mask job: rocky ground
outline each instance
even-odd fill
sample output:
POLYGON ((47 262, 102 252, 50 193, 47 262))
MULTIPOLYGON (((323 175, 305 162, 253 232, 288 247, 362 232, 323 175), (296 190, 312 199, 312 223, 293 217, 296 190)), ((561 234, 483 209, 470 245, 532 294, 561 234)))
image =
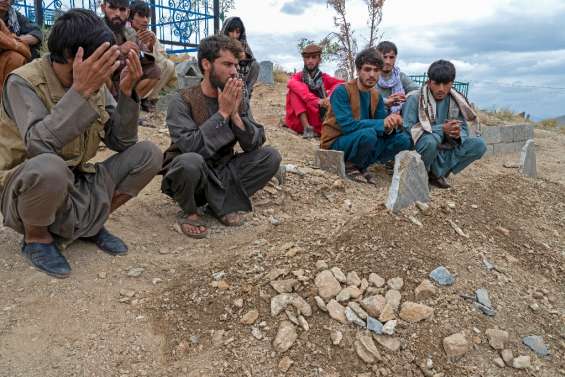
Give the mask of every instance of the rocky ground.
MULTIPOLYGON (((314 142, 307 142, 279 126, 284 104, 284 85, 272 87, 259 86, 254 93, 255 117, 266 125, 269 143, 280 149, 284 163, 296 166, 281 186, 276 180, 253 197, 255 212, 246 216, 246 224, 239 228, 225 228, 209 217, 212 232, 207 240, 191 240, 180 234, 174 225, 175 204, 159 192, 159 177, 136 199, 111 216, 108 227, 127 241, 131 251, 126 257, 113 258, 80 241, 65 250, 74 274, 67 280, 55 280, 30 268, 18 254, 21 237, 7 228, 0 229, 0 376, 327 376, 431 376, 436 377, 565 376, 565 136, 546 131, 536 131, 539 179, 523 178, 512 166, 519 156, 489 157, 451 180, 455 188, 445 191, 432 190, 430 206, 410 208, 395 216, 383 207, 390 178, 381 167, 374 168, 379 178, 377 186, 342 180, 313 167, 314 142), (440 279, 431 272, 442 266, 448 271, 447 282, 440 279)), ((168 140, 163 113, 146 119, 142 136, 166 148, 168 140)))

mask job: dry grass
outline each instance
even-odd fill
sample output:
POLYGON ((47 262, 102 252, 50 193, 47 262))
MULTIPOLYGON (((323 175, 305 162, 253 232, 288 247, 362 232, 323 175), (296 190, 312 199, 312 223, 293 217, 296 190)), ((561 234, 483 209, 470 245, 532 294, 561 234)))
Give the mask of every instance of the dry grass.
POLYGON ((275 82, 280 83, 287 83, 289 79, 289 73, 288 73, 279 65, 275 64, 274 68, 273 69, 273 78, 275 82))
POLYGON ((478 114, 481 123, 487 125, 492 125, 513 124, 517 124, 532 123, 531 121, 525 118, 522 114, 514 112, 507 108, 500 108, 502 109, 488 110, 479 110, 478 114))

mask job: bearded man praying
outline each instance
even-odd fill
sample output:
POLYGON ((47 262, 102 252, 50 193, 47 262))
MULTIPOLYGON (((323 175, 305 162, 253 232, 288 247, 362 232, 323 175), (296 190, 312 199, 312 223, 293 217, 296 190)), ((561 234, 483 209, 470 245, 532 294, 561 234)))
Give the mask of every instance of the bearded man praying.
POLYGON ((304 138, 313 138, 320 135, 323 119, 329 107, 329 98, 335 87, 344 81, 333 77, 323 72, 319 69, 322 51, 321 47, 315 44, 311 44, 302 49, 302 55, 304 63, 303 71, 293 75, 288 82, 287 88, 285 125, 296 132, 303 135, 304 138))
POLYGON ((182 90, 172 98, 168 109, 166 121, 171 138, 171 145, 165 153, 162 186, 162 191, 176 201, 182 210, 177 216, 177 221, 184 235, 195 238, 205 238, 209 230, 202 220, 198 208, 207 204, 210 211, 226 226, 236 226, 243 223, 238 211, 249 211, 253 208, 249 197, 266 185, 278 171, 281 160, 279 152, 273 148, 262 146, 266 140, 264 128, 254 120, 249 110, 249 104, 243 93, 245 83, 239 78, 237 69, 243 50, 240 42, 223 35, 216 35, 201 40, 198 52, 198 65, 204 77, 200 85, 182 90), (234 148, 238 143, 242 152, 236 153, 234 148))

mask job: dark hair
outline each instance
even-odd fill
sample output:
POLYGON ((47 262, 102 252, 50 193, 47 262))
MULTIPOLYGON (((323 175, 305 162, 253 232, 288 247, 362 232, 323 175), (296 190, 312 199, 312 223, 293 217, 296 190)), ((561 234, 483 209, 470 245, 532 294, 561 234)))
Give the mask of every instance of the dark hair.
POLYGON ((106 4, 110 5, 117 8, 123 7, 127 8, 130 6, 129 1, 130 0, 103 0, 103 3, 106 4))
POLYGON ((76 8, 63 13, 55 22, 48 37, 48 47, 52 61, 63 64, 67 64, 67 58, 74 58, 80 46, 84 51, 84 59, 92 55, 97 48, 105 42, 110 42, 111 45, 115 44, 115 36, 103 20, 90 10, 76 8))
POLYGON ((133 20, 134 16, 137 14, 141 16, 142 17, 150 17, 150 9, 148 5, 145 1, 139 0, 135 0, 130 3, 129 7, 130 11, 129 16, 129 20, 133 20))
POLYGON ((382 70, 384 63, 381 54, 374 48, 367 48, 358 53, 355 59, 355 63, 357 70, 361 69, 363 65, 367 64, 375 66, 382 70))
POLYGON ((231 32, 237 29, 239 29, 241 33, 242 32, 244 31, 244 26, 242 20, 238 17, 236 17, 230 22, 226 30, 226 33, 231 32))
POLYGON ((454 81, 456 76, 456 71, 455 67, 451 62, 444 60, 438 60, 431 64, 428 70, 428 78, 433 81, 437 83, 441 83, 446 84, 454 81))
POLYGON ((396 46, 393 42, 387 41, 383 41, 378 44, 376 48, 380 53, 384 55, 385 54, 392 51, 396 55, 398 55, 398 51, 396 46))
POLYGON ((243 51, 243 48, 240 42, 232 39, 224 35, 215 35, 205 38, 200 41, 197 57, 200 70, 204 75, 204 71, 201 60, 206 59, 213 63, 220 55, 221 50, 226 50, 230 52, 238 59, 243 51))

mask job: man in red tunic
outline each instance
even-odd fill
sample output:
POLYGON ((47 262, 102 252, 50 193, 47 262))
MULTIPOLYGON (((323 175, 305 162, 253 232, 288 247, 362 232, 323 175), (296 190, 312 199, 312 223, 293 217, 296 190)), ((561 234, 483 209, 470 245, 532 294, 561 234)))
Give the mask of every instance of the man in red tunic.
POLYGON ((343 81, 320 71, 319 67, 322 51, 321 47, 315 44, 310 44, 303 49, 302 54, 304 62, 304 67, 303 71, 297 73, 292 76, 287 85, 288 89, 286 100, 286 108, 285 125, 300 134, 305 138, 319 137, 323 118, 329 107, 329 97, 335 87, 343 81))

